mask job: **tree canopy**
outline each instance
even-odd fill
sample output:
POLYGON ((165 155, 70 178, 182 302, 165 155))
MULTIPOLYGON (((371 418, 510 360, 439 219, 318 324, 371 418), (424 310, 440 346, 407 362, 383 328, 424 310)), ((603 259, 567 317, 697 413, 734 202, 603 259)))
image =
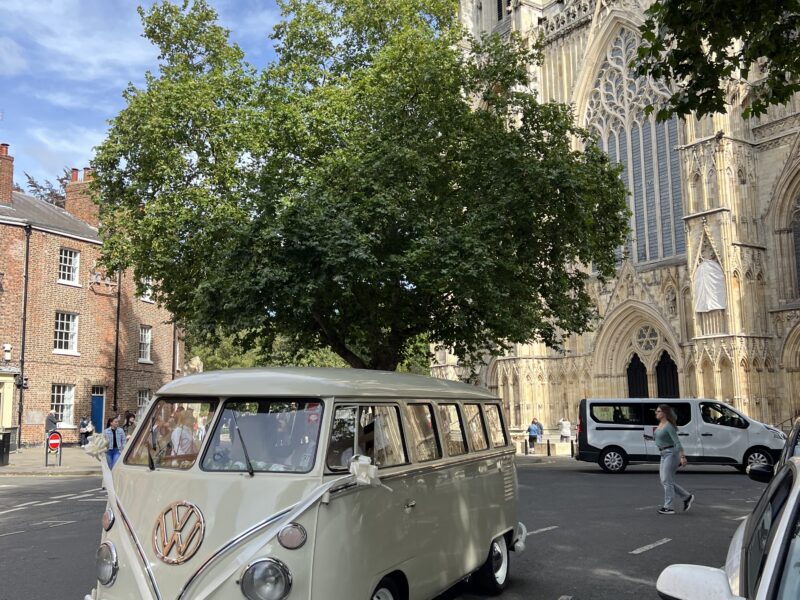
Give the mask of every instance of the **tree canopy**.
MULTIPOLYGON (((40 182, 27 173, 24 173, 27 183, 28 193, 38 199, 63 208, 65 204, 66 196, 66 186, 69 182, 71 178, 71 170, 65 167, 61 175, 57 177, 55 184, 46 179, 40 182)), ((23 191, 20 187, 17 191, 23 191)))
POLYGON ((383 0, 379 9, 369 0, 281 0, 283 18, 272 34, 278 59, 260 71, 249 65, 203 0, 178 6, 163 2, 142 13, 145 36, 160 48, 160 71, 147 74, 144 88, 130 86, 124 94, 127 105, 114 120, 93 164, 101 213, 104 260, 110 268, 134 267, 137 277, 153 280, 155 295, 189 330, 239 332, 268 346, 279 336, 294 349, 329 348, 354 367, 394 370, 425 341, 446 345, 464 359, 536 339, 557 345, 563 333, 584 331, 595 314, 584 285, 590 263, 602 278, 615 272, 614 252, 628 231, 625 192, 616 168, 575 123, 569 106, 539 102, 530 88, 529 73, 541 54, 518 37, 471 39, 459 25, 457 0, 383 0))
POLYGON ((663 119, 672 114, 685 115, 694 112, 699 116, 725 112, 731 86, 748 88, 744 116, 763 114, 770 105, 786 103, 800 88, 800 0, 658 0, 648 9, 646 21, 642 28, 643 43, 639 51, 638 73, 673 81, 676 90, 665 107, 660 108, 658 116, 663 119))

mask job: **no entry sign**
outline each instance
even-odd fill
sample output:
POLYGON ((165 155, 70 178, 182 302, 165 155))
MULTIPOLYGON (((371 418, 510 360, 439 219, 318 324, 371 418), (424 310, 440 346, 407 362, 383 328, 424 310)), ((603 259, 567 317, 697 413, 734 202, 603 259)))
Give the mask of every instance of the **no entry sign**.
POLYGON ((49 434, 47 442, 49 450, 54 453, 58 451, 61 445, 62 441, 62 437, 60 433, 54 431, 49 434))

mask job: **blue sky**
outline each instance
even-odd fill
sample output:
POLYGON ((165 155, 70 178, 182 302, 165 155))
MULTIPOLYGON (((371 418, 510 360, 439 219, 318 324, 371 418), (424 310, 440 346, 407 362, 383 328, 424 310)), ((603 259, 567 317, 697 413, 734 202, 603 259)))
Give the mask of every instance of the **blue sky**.
MULTIPOLYGON (((104 138, 108 122, 124 105, 120 94, 129 81, 141 86, 146 70, 157 71, 157 51, 141 34, 142 28, 136 9, 138 5, 151 6, 153 0, 0 0, 0 143, 10 143, 10 154, 15 157, 15 181, 25 187, 24 171, 39 179, 55 180, 65 167, 87 167, 94 147, 104 138)), ((208 0, 220 15, 220 23, 231 31, 231 39, 242 47, 248 61, 260 67, 275 58, 268 35, 280 16, 274 0, 208 0)))

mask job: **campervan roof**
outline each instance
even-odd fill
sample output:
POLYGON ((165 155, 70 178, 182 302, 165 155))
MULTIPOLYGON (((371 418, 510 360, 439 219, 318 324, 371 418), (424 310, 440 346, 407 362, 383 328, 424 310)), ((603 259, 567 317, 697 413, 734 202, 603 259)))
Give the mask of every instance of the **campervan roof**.
POLYGON ((431 399, 452 398, 476 400, 497 398, 486 389, 448 380, 401 373, 353 369, 305 368, 263 368, 259 369, 236 369, 206 372, 173 380, 162 387, 157 394, 161 396, 217 396, 221 397, 240 396, 324 397, 370 397, 431 399))

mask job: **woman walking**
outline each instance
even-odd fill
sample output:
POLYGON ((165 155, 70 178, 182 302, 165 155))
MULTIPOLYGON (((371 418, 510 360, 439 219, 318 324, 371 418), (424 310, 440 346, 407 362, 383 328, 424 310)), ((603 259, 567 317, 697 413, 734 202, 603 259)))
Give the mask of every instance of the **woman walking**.
POLYGON ((107 459, 109 468, 113 468, 114 464, 118 460, 121 451, 124 447, 126 438, 123 430, 119 425, 119 417, 113 417, 107 420, 107 427, 103 432, 108 443, 107 454, 107 459))
POLYGON ((674 482, 675 475, 679 467, 686 464, 687 460, 679 440, 675 413, 669 405, 662 404, 654 411, 659 424, 654 433, 655 443, 659 450, 661 458, 660 467, 660 477, 665 493, 664 505, 658 510, 659 514, 674 515, 673 502, 674 495, 677 493, 683 501, 683 511, 690 510, 695 496, 674 482))

